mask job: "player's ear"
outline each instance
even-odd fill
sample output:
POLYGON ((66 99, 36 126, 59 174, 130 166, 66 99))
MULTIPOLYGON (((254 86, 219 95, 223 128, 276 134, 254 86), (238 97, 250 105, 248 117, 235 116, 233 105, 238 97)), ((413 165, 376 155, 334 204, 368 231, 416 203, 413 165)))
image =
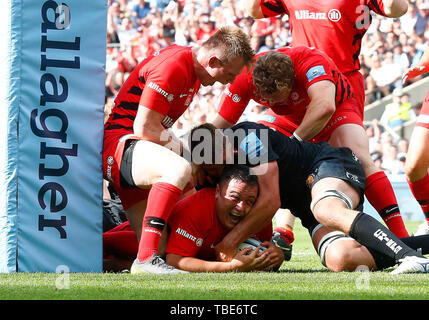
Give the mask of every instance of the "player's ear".
POLYGON ((216 56, 211 56, 209 59, 209 63, 208 63, 210 68, 218 68, 222 66, 222 63, 220 59, 216 56))

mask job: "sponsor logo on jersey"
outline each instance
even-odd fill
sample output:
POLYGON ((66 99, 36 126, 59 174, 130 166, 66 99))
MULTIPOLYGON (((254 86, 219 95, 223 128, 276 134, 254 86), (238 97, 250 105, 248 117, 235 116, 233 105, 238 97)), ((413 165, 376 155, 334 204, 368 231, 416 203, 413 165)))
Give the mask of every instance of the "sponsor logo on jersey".
POLYGON ((322 64, 317 66, 315 66, 309 69, 306 74, 308 81, 309 83, 318 77, 325 75, 326 75, 326 72, 322 64))
POLYGON ((107 159, 107 163, 110 165, 113 165, 114 163, 114 158, 111 156, 110 155, 107 159))
POLYGON ((337 9, 332 9, 327 12, 312 12, 308 10, 299 10, 295 11, 295 16, 297 20, 329 20, 333 22, 337 22, 342 19, 341 18, 341 12, 337 9))
POLYGON ((233 102, 237 103, 241 101, 241 97, 237 94, 233 94, 229 91, 228 87, 226 90, 225 88, 225 94, 231 98, 233 102))
POLYGON ((156 91, 165 97, 170 102, 174 99, 174 95, 167 92, 163 89, 157 84, 153 82, 150 82, 146 85, 150 88, 156 91))
MULTIPOLYGON (((189 233, 185 230, 179 227, 176 229, 176 233, 194 242, 197 242, 198 240, 198 243, 202 244, 202 239, 200 238, 198 239, 194 236, 189 233)), ((198 244, 197 245, 198 247, 198 244)))
POLYGON ((165 117, 162 121, 161 123, 166 127, 168 128, 173 127, 171 126, 175 123, 174 122, 171 117, 167 116, 165 116, 165 117))

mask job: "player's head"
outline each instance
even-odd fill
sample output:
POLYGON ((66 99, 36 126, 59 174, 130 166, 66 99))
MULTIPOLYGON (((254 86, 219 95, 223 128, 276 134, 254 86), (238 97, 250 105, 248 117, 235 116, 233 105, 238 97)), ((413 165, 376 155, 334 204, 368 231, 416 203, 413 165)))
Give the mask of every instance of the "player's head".
POLYGON ((253 71, 253 81, 259 96, 268 102, 268 104, 273 105, 283 102, 289 97, 293 84, 295 75, 293 62, 289 56, 276 51, 271 51, 257 58, 253 71))
POLYGON ((216 211, 220 221, 226 228, 231 229, 243 219, 250 211, 258 198, 259 190, 258 177, 250 172, 251 169, 243 165, 226 165, 219 182, 216 187, 215 200, 216 211))
POLYGON ((204 64, 208 76, 200 79, 203 85, 211 85, 217 81, 223 84, 232 83, 236 76, 240 74, 245 66, 250 66, 254 58, 254 52, 251 46, 249 37, 240 29, 236 27, 223 27, 218 30, 207 40, 202 45, 202 50, 205 54, 204 64))
POLYGON ((218 129, 213 125, 209 123, 205 123, 193 128, 190 132, 188 138, 188 143, 191 156, 191 161, 195 164, 199 165, 205 172, 209 176, 217 181, 220 177, 223 169, 226 163, 231 163, 232 155, 232 147, 227 137, 223 134, 221 129, 218 129))

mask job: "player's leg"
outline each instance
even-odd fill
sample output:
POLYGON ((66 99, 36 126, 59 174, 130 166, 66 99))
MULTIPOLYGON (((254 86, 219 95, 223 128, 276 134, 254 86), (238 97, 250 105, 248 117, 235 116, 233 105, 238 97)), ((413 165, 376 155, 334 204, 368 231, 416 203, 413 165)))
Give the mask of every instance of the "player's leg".
POLYGON ((340 231, 336 231, 320 224, 315 227, 311 234, 313 244, 321 259, 322 264, 330 270, 335 272, 348 271, 355 271, 363 266, 369 270, 376 270, 378 269, 374 258, 369 251, 355 240, 344 233, 340 231))
POLYGON ((414 196, 420 205, 425 217, 425 222, 420 225, 416 235, 429 234, 429 178, 428 174, 429 162, 429 123, 428 128, 421 126, 415 126, 410 140, 410 144, 406 159, 405 170, 410 188, 414 196))
POLYGON ((353 209, 359 204, 361 200, 358 191, 351 186, 348 182, 335 178, 322 178, 314 184, 311 191, 313 200, 311 206, 311 208, 316 219, 325 226, 345 233, 370 250, 373 250, 392 259, 397 262, 401 262, 401 265, 394 271, 395 273, 410 272, 429 272, 429 259, 427 259, 421 254, 409 247, 390 231, 374 218, 362 212, 353 209))
POLYGON ((392 185, 384 172, 378 169, 373 162, 369 153, 368 138, 364 129, 359 124, 347 123, 339 126, 333 131, 328 142, 335 147, 349 147, 356 155, 359 159, 365 172, 367 182, 365 191, 365 195, 370 203, 377 211, 383 219, 390 230, 399 237, 406 237, 408 234, 402 219, 392 185))
MULTIPOLYGON (((131 178, 128 176, 128 183, 142 189, 150 188, 146 205, 141 202, 127 209, 127 214, 135 230, 139 229, 139 223, 141 226, 141 230, 139 246, 136 262, 146 262, 154 259, 159 260, 159 244, 161 235, 167 220, 175 204, 181 195, 184 188, 191 179, 191 169, 190 165, 186 160, 175 153, 157 144, 146 141, 138 140, 134 145, 131 154, 131 161, 129 160, 131 167, 131 178)), ((134 272, 139 268, 133 268, 134 272)))

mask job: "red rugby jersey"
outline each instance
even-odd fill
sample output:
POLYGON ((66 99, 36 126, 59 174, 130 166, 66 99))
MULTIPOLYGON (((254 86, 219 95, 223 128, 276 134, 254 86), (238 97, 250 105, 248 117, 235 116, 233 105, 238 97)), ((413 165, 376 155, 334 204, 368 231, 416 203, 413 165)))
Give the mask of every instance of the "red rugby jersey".
POLYGON ((371 22, 370 10, 380 15, 386 16, 382 0, 261 0, 261 9, 265 17, 269 17, 284 14, 288 14, 292 35, 292 46, 306 46, 318 48, 328 54, 334 61, 343 73, 354 71, 360 68, 358 57, 361 49, 361 41, 371 22))
MULTIPOLYGON (((295 80, 290 95, 286 101, 274 105, 270 105, 258 95, 253 82, 252 68, 249 73, 247 68, 238 76, 232 84, 228 85, 221 97, 218 113, 230 123, 236 123, 242 114, 251 99, 270 108, 278 115, 287 115, 289 120, 298 125, 302 122, 307 107, 310 101, 307 91, 309 87, 313 84, 323 80, 328 80, 333 82, 336 87, 336 107, 340 109, 343 102, 353 97, 353 92, 351 86, 346 77, 341 74, 333 61, 324 53, 317 49, 305 47, 286 47, 276 50, 290 56, 294 65, 295 73, 295 80)), ((266 51, 257 55, 256 59, 260 56, 266 54, 266 51)))
MULTIPOLYGON (((168 253, 197 258, 210 261, 216 261, 216 256, 214 246, 220 242, 229 231, 220 222, 217 216, 215 208, 215 188, 205 188, 179 201, 175 206, 167 222, 171 230, 166 251, 168 253)), ((269 241, 272 234, 272 226, 270 222, 266 227, 259 232, 256 236, 260 241, 269 241)))
POLYGON ((141 105, 158 112, 165 116, 162 123, 165 127, 171 127, 176 120, 180 117, 190 104, 194 96, 199 89, 201 84, 196 76, 193 63, 191 47, 186 47, 175 45, 171 46, 156 52, 151 56, 141 62, 131 73, 121 89, 115 101, 115 105, 109 118, 105 125, 105 130, 116 130, 121 134, 125 135, 133 132, 133 125, 139 105, 141 105))

